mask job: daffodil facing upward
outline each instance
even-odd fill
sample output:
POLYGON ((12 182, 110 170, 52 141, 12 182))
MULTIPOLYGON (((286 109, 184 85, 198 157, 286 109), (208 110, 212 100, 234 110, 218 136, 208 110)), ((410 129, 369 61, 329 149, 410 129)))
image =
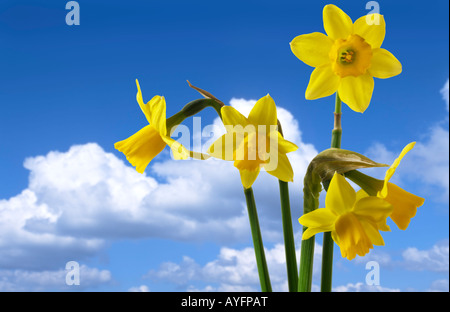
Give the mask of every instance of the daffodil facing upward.
POLYGON ((171 138, 168 133, 166 123, 166 105, 164 97, 156 95, 148 103, 144 104, 140 87, 136 79, 137 89, 138 89, 136 97, 137 101, 149 124, 128 138, 119 142, 115 143, 114 147, 125 155, 127 159, 136 169, 139 173, 143 173, 151 160, 163 150, 166 145, 169 145, 173 153, 174 159, 187 159, 190 154, 188 150, 178 142, 171 138))
POLYGON ((234 161, 234 165, 240 172, 241 181, 245 189, 250 188, 259 174, 261 168, 265 168, 267 172, 283 181, 288 182, 293 181, 293 170, 286 154, 287 153, 297 150, 298 146, 284 139, 278 131, 276 106, 274 101, 268 94, 266 96, 257 101, 249 114, 248 118, 244 116, 234 108, 229 106, 222 107, 221 112, 224 124, 228 132, 215 141, 208 150, 209 154, 214 157, 230 161, 234 161))
POLYGON ((306 64, 315 68, 311 75, 305 95, 306 99, 312 100, 328 96, 337 92, 343 102, 356 112, 364 112, 370 103, 374 87, 374 78, 389 78, 400 74, 402 70, 402 65, 391 53, 381 47, 385 34, 385 21, 383 16, 379 14, 369 14, 358 19, 353 23, 350 17, 335 5, 326 5, 323 11, 323 18, 324 28, 327 35, 318 32, 297 36, 290 44, 293 53, 306 64))
MULTIPOLYGON (((378 189, 377 194, 378 197, 385 200, 393 206, 393 211, 390 217, 398 227, 400 230, 406 230, 411 220, 416 214, 418 208, 424 204, 424 198, 415 195, 388 181, 392 178, 392 177, 404 156, 414 147, 415 143, 414 141, 405 146, 398 157, 386 172, 384 180, 376 183, 374 183, 374 188, 378 189)), ((378 225, 381 230, 389 230, 389 226, 384 222, 378 225)), ((358 191, 358 197, 364 197, 369 195, 363 190, 358 191)))
POLYGON ((305 240, 318 233, 323 232, 331 232, 332 238, 340 248, 342 257, 352 260, 356 255, 363 256, 369 252, 373 245, 384 245, 384 241, 379 231, 378 224, 385 222, 386 218, 392 213, 392 206, 386 201, 376 196, 358 197, 353 189, 342 175, 335 173, 329 185, 325 201, 325 208, 320 208, 306 214, 299 218, 299 222, 307 228, 303 234, 302 239, 305 240))

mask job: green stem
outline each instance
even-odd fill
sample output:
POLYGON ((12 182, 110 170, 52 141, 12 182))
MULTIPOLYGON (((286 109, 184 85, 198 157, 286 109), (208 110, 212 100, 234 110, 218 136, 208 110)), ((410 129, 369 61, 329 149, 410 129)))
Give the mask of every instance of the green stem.
POLYGON ((384 182, 384 181, 373 178, 362 173, 356 170, 355 170, 350 171, 345 173, 345 177, 346 177, 359 186, 370 196, 377 196, 378 191, 379 191, 383 188, 384 182))
MULTIPOLYGON (((333 256, 334 242, 331 236, 331 232, 325 232, 323 235, 322 265, 321 282, 321 292, 331 292, 332 288, 332 278, 333 256)), ((334 127, 332 131, 331 148, 341 148, 341 138, 342 134, 341 121, 341 109, 342 103, 340 97, 336 91, 336 96, 334 118, 334 127)))
MULTIPOLYGON (((310 292, 311 290, 312 279, 313 265, 314 254, 315 236, 313 236, 306 240, 302 240, 301 248, 300 267, 299 271, 298 288, 298 292, 310 292)), ((306 229, 306 227, 303 227, 303 233, 306 229)))
POLYGON ((279 179, 280 198, 284 240, 288 283, 290 293, 297 291, 298 283, 298 274, 296 257, 295 250, 295 246, 293 230, 290 204, 288 183, 280 180, 279 179))
POLYGON ((265 254, 257 213, 255 201, 252 188, 244 188, 244 192, 246 200, 251 230, 256 259, 260 282, 262 292, 270 292, 272 291, 268 269, 265 254))
MULTIPOLYGON (((311 290, 314 257, 315 235, 306 240, 302 240, 301 246, 299 275, 298 284, 298 292, 310 292, 311 290)), ((321 188, 320 177, 314 173, 313 167, 310 163, 304 178, 303 197, 303 213, 304 215, 318 208, 319 204, 319 198, 322 187, 321 188)), ((308 227, 303 226, 303 233, 308 227)))
POLYGON ((220 118, 222 118, 221 113, 221 105, 216 101, 212 99, 199 99, 192 101, 185 105, 179 112, 167 119, 166 124, 167 129, 170 134, 173 127, 177 128, 176 127, 187 118, 193 116, 205 108, 210 107, 214 108, 220 118))

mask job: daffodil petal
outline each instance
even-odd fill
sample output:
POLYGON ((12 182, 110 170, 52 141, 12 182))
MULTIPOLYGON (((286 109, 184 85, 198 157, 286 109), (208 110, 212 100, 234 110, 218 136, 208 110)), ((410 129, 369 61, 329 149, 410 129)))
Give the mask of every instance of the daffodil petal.
POLYGON ((392 213, 393 209, 392 205, 386 201, 378 197, 374 196, 369 196, 363 198, 356 202, 353 212, 356 215, 363 218, 368 219, 375 223, 380 222, 384 220, 392 213))
POLYGON ((265 164, 264 167, 268 173, 276 177, 280 180, 286 182, 292 182, 293 180, 293 175, 294 175, 292 167, 287 156, 284 154, 280 153, 276 154, 275 153, 271 155, 277 155, 277 159, 269 159, 269 163, 265 164), (275 168, 274 171, 270 169, 275 168))
POLYGON ((384 185, 380 193, 380 197, 384 198, 388 195, 387 185, 389 181, 395 172, 400 163, 403 158, 408 152, 412 150, 415 145, 416 142, 411 142, 405 146, 400 154, 395 160, 388 170, 386 172, 384 181, 384 185))
POLYGON ((393 211, 390 217, 399 228, 402 230, 406 230, 411 220, 415 215, 418 207, 422 206, 424 203, 424 198, 422 198, 406 191, 394 184, 388 182, 388 188, 387 197, 384 199, 388 202, 393 205, 393 211))
POLYGON ((126 139, 115 143, 114 147, 121 152, 124 153, 127 159, 136 169, 139 173, 143 173, 151 160, 163 150, 166 144, 158 132, 150 125, 146 126, 133 135, 126 139))
POLYGON ((364 229, 364 231, 370 241, 373 245, 382 246, 386 245, 385 244, 383 238, 379 231, 377 226, 373 223, 365 219, 359 219, 359 220, 361 224, 364 229))
POLYGON ((348 76, 342 79, 338 89, 339 95, 342 101, 350 107, 354 111, 362 113, 366 110, 370 103, 374 87, 374 82, 373 77, 369 74, 365 74, 357 77, 352 76, 348 76))
POLYGON ((335 93, 338 89, 341 78, 334 73, 330 64, 315 68, 311 75, 305 94, 305 99, 312 100, 324 97, 329 96, 335 93))
POLYGON ((208 149, 207 153, 212 156, 223 160, 232 161, 234 160, 235 138, 234 132, 230 132, 223 135, 214 142, 208 149))
POLYGON ((278 152, 284 154, 296 151, 298 148, 299 147, 295 144, 283 138, 279 132, 278 133, 278 152))
MULTIPOLYGON (((267 95, 258 100, 250 112, 248 118, 248 122, 256 126, 263 125, 268 126, 268 127, 277 125, 277 112, 275 103, 271 96, 268 93, 267 95)), ((267 133, 271 129, 266 129, 267 133)))
POLYGON ((308 228, 303 232, 302 236, 302 240, 306 240, 319 233, 324 232, 328 232, 321 228, 308 228))
POLYGON ((385 32, 386 26, 385 21, 383 15, 377 13, 365 15, 356 20, 354 24, 353 33, 358 35, 364 39, 367 43, 371 45, 372 49, 379 48, 382 44, 384 40, 385 36, 385 32))
POLYGON ((342 215, 348 213, 353 207, 355 203, 356 198, 356 194, 354 190, 351 186, 342 175, 335 173, 329 185, 325 200, 326 209, 327 208, 331 210, 337 215, 342 215))
POLYGON ((259 167, 255 170, 239 170, 242 184, 246 189, 250 188, 258 176, 260 171, 259 167))
POLYGON ((324 28, 328 36, 335 40, 340 38, 345 39, 352 33, 353 29, 353 24, 351 18, 343 11, 335 5, 330 4, 325 6, 323 10, 323 18, 324 28))
POLYGON ((386 50, 381 48, 376 49, 372 50, 373 54, 371 61, 371 65, 368 71, 373 77, 379 78, 383 79, 392 77, 397 75, 402 72, 402 64, 398 60, 393 54, 386 50))
POLYGON ((167 132, 166 127, 166 103, 164 97, 160 96, 154 96, 147 105, 149 106, 151 113, 151 125, 163 136, 165 136, 167 132))
POLYGON ((334 230, 334 224, 337 220, 337 216, 329 209, 325 208, 319 208, 301 216, 298 220, 300 224, 308 228, 317 228, 321 229, 320 232, 325 232, 334 230))
POLYGON ((146 118, 150 125, 151 123, 151 114, 149 105, 144 103, 143 99, 142 94, 138 80, 136 79, 137 90, 136 99, 142 111, 146 117, 146 118))
POLYGON ((314 67, 318 67, 330 63, 329 54, 334 41, 324 34, 317 32, 313 32, 315 33, 306 34, 295 37, 290 44, 291 49, 295 56, 308 65, 314 67))
POLYGON ((225 106, 221 108, 221 112, 223 120, 223 124, 227 126, 227 125, 234 126, 240 126, 245 127, 248 125, 248 121, 246 117, 244 116, 238 111, 233 107, 229 106, 225 106))
POLYGON ((185 148, 182 144, 175 140, 171 138, 166 136, 162 136, 163 141, 171 148, 173 155, 173 156, 175 160, 188 159, 190 156, 190 151, 185 148))

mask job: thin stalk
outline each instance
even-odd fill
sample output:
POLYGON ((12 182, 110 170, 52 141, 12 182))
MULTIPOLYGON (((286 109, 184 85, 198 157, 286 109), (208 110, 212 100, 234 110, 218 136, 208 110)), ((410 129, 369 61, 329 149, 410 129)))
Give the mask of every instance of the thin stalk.
POLYGON ((289 290, 291 292, 296 292, 298 285, 298 274, 296 257, 295 250, 295 246, 293 230, 289 196, 289 192, 288 183, 280 180, 279 179, 280 198, 284 240, 285 247, 285 251, 287 274, 289 290))
POLYGON ((255 201, 252 188, 244 188, 244 192, 246 200, 251 230, 256 259, 260 282, 262 292, 272 292, 272 290, 265 254, 257 213, 255 201))
MULTIPOLYGON (((331 236, 331 232, 325 232, 323 235, 322 265, 321 280, 321 292, 331 292, 332 288, 332 278, 333 256, 334 242, 331 236)), ((341 138, 342 134, 341 119, 341 109, 342 103, 340 97, 336 91, 336 96, 334 118, 334 127, 332 131, 331 148, 341 148, 341 138)))

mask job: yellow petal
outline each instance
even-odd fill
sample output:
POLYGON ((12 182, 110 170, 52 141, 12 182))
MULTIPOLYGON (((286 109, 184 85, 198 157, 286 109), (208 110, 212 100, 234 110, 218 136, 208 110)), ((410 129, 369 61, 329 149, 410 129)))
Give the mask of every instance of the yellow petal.
POLYGON ((323 10, 323 18, 324 28, 328 36, 335 40, 340 38, 345 39, 352 33, 353 29, 353 24, 351 19, 348 15, 335 5, 329 5, 325 6, 323 10))
POLYGON ((175 140, 171 138, 166 136, 162 136, 163 141, 171 148, 173 155, 173 156, 175 160, 188 159, 190 156, 190 151, 185 148, 182 144, 175 140))
POLYGON ((387 197, 384 199, 388 202, 393 206, 393 211, 390 217, 401 230, 405 230, 408 226, 411 220, 415 216, 418 207, 422 206, 424 202, 424 198, 422 198, 406 191, 394 184, 388 182, 387 193, 387 197))
POLYGON ((326 231, 321 228, 308 228, 303 232, 302 236, 302 240, 306 240, 310 238, 318 233, 325 232, 329 232, 329 230, 326 231))
POLYGON ((338 237, 339 245, 341 251, 341 255, 347 259, 352 260, 356 255, 363 256, 368 253, 373 246, 362 225, 353 213, 348 213, 338 218, 335 225, 336 234, 334 234, 338 237))
MULTIPOLYGON (((271 96, 268 93, 267 95, 258 100, 250 112, 248 117, 248 121, 252 124, 256 126, 260 125, 273 126, 277 126, 277 112, 275 103, 271 96)), ((270 129, 266 128, 266 133, 269 133, 270 129)))
POLYGON ((367 220, 363 219, 359 219, 360 222, 368 238, 373 245, 382 246, 384 246, 384 241, 378 229, 377 225, 367 220))
POLYGON ((354 111, 362 113, 366 110, 370 103, 374 87, 374 81, 372 77, 368 74, 364 74, 357 77, 352 76, 348 76, 342 79, 338 89, 339 95, 342 101, 350 107, 354 111))
POLYGON ((147 105, 150 109, 151 115, 151 125, 163 136, 165 136, 167 132, 166 127, 166 105, 164 97, 158 96, 154 96, 151 100, 147 105))
POLYGON ((370 14, 363 16, 356 20, 354 24, 353 33, 358 35, 362 37, 367 43, 371 45, 372 49, 379 48, 382 44, 385 37, 385 27, 386 29, 385 21, 383 15, 376 13, 374 14, 370 14))
POLYGON ((378 197, 374 196, 369 196, 363 198, 356 202, 353 212, 357 216, 362 218, 367 219, 375 223, 380 222, 384 220, 392 213, 393 209, 392 205, 386 201, 378 197))
POLYGON ((355 202, 356 198, 356 194, 354 190, 351 186, 342 175, 335 173, 329 185, 325 200, 325 204, 326 208, 331 210, 337 215, 341 215, 345 214, 349 212, 353 209, 355 202))
POLYGON ((369 196, 363 189, 360 189, 360 190, 356 192, 356 202, 357 202, 362 199, 369 196))
POLYGON ((247 118, 234 108, 230 106, 225 106, 221 108, 221 112, 223 120, 224 125, 229 125, 234 126, 239 125, 245 128, 248 124, 248 122, 247 118))
POLYGON ((124 153, 127 159, 136 169, 139 173, 143 173, 145 169, 152 159, 163 150, 166 145, 158 132, 150 125, 148 125, 140 130, 136 133, 125 140, 115 143, 115 148, 121 152, 124 153))
POLYGON ((142 94, 138 80, 136 79, 137 90, 138 89, 136 96, 136 99, 142 111, 146 117, 147 121, 151 124, 151 114, 149 105, 144 104, 142 94))
POLYGON ((411 142, 403 148, 403 149, 399 156, 395 160, 388 170, 386 171, 383 188, 380 193, 380 197, 384 198, 388 195, 387 185, 389 181, 395 172, 400 163, 403 158, 408 152, 412 150, 415 145, 416 142, 411 142))
POLYGON ((256 170, 239 170, 240 172, 241 182, 245 189, 246 187, 246 189, 250 188, 256 179, 260 171, 260 170, 259 166, 256 170))
POLYGON ((320 229, 320 232, 325 232, 334 230, 334 225, 338 217, 329 209, 323 208, 319 208, 301 216, 298 220, 300 224, 311 229, 316 228, 320 229))
MULTIPOLYGON (((278 152, 284 154, 296 151, 298 148, 299 147, 295 144, 289 141, 284 139, 278 131, 278 136, 277 134, 278 140, 278 152)), ((272 140, 272 135, 271 138, 272 140)))
POLYGON ((388 51, 381 48, 376 49, 372 50, 373 54, 370 67, 367 71, 374 77, 383 79, 392 77, 397 75, 402 72, 402 65, 395 56, 388 51))
POLYGON ((332 69, 331 65, 326 65, 319 67, 315 68, 311 75, 310 80, 305 93, 305 99, 312 100, 332 95, 337 91, 341 78, 335 74, 332 69))
POLYGON ((329 53, 331 48, 333 44, 333 40, 328 37, 324 34, 318 32, 314 32, 314 33, 302 35, 295 37, 290 44, 291 49, 295 56, 308 65, 314 67, 318 67, 330 63, 329 53))
POLYGON ((265 164, 264 167, 267 171, 270 174, 276 177, 280 180, 286 182, 292 182, 293 180, 293 170, 288 158, 285 154, 277 153, 278 159, 270 159, 268 164, 265 164), (269 170, 273 168, 277 168, 273 170, 269 170))
POLYGON ((217 139, 208 149, 207 153, 213 157, 229 161, 233 161, 234 159, 235 142, 235 135, 233 132, 229 132, 217 139))

